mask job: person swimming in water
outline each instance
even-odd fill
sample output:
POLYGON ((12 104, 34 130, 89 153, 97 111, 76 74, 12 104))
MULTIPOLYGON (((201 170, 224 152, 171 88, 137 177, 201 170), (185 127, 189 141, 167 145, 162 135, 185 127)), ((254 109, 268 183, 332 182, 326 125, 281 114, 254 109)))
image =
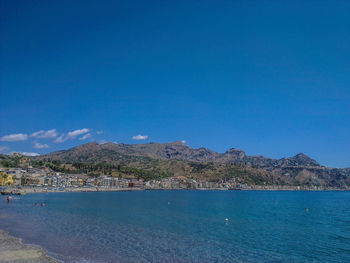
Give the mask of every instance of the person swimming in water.
POLYGON ((42 207, 46 205, 45 204, 43 201, 41 204, 42 207))
POLYGON ((7 201, 9 204, 12 199, 12 197, 10 196, 7 197, 7 201))

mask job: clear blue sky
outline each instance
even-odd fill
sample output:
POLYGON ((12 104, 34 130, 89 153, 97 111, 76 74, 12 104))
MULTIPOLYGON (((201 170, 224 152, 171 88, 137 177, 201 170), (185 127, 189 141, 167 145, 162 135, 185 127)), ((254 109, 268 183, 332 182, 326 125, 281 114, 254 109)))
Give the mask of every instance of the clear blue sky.
POLYGON ((5 153, 14 151, 44 153, 74 146, 89 141, 114 141, 126 143, 163 142, 183 140, 191 147, 205 147, 222 152, 231 147, 243 149, 248 154, 279 158, 303 152, 325 165, 336 167, 350 167, 350 1, 185 1, 26 1, 1 0, 0 13, 0 138, 0 150, 5 153))

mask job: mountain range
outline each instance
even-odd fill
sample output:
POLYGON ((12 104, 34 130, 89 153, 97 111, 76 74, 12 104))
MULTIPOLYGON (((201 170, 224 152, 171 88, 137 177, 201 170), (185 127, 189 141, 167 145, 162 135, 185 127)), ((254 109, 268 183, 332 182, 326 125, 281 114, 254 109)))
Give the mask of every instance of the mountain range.
MULTIPOLYGON (((66 150, 59 151, 35 157, 36 160, 43 160, 58 161, 66 165, 75 163, 96 165, 102 163, 130 168, 128 174, 134 171, 147 174, 154 173, 163 176, 182 176, 201 180, 219 180, 235 178, 239 183, 256 184, 297 185, 331 187, 346 188, 350 186, 350 168, 339 169, 322 166, 316 161, 301 152, 293 157, 277 159, 267 158, 260 156, 247 156, 243 150, 232 148, 223 153, 219 153, 205 148, 194 149, 187 146, 182 142, 176 141, 169 143, 125 144, 106 143, 102 144, 94 143, 88 143, 66 150)), ((119 171, 125 171, 120 169, 115 171, 118 176, 124 175, 119 171)))

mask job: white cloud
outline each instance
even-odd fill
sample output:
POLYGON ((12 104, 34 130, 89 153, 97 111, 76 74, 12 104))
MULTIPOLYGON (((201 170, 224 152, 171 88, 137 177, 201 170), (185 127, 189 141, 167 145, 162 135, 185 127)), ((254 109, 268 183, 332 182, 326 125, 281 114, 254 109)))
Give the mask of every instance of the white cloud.
POLYGON ((65 141, 64 134, 62 134, 62 135, 56 138, 54 142, 57 143, 61 143, 65 141))
POLYGON ((77 136, 82 135, 89 132, 91 130, 87 128, 82 128, 84 129, 80 129, 68 132, 67 135, 63 134, 60 136, 56 138, 55 142, 57 143, 61 143, 66 141, 70 139, 75 139, 77 136))
POLYGON ((39 156, 40 154, 33 152, 19 152, 19 154, 27 156, 39 156))
POLYGON ((45 144, 42 144, 38 142, 34 142, 34 148, 39 149, 49 148, 49 145, 45 144))
POLYGON ((186 140, 184 140, 180 141, 184 144, 186 143, 186 140))
POLYGON ((144 140, 148 139, 148 136, 147 135, 143 135, 139 134, 140 135, 133 136, 132 139, 135 140, 144 140))
POLYGON ((9 149, 7 146, 0 146, 0 153, 2 153, 9 149))
POLYGON ((97 131, 96 134, 100 135, 104 133, 102 130, 101 131, 97 131))
POLYGON ((57 133, 56 129, 50 129, 52 130, 48 130, 46 131, 42 130, 35 132, 30 135, 30 137, 41 138, 53 138, 57 137, 58 133, 57 133))
POLYGON ((28 139, 28 135, 26 134, 18 133, 20 134, 12 134, 4 136, 0 138, 0 141, 6 141, 11 142, 20 141, 24 141, 28 139))
POLYGON ((75 131, 68 132, 66 137, 67 139, 71 139, 83 134, 87 133, 91 130, 90 129, 84 128, 83 129, 73 130, 75 131))
POLYGON ((79 140, 83 140, 87 139, 91 137, 91 135, 92 134, 88 133, 86 134, 80 138, 79 139, 79 140))

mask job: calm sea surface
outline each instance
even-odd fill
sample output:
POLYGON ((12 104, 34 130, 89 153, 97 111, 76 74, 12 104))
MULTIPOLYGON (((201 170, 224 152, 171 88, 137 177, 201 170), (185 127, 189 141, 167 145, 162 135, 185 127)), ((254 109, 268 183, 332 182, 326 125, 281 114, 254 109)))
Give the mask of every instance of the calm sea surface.
POLYGON ((25 243, 37 244, 48 250, 53 256, 67 262, 291 262, 350 262, 350 192, 302 192, 256 191, 145 191, 141 192, 113 192, 33 194, 14 198, 13 203, 7 204, 4 196, 0 197, 0 229, 7 230, 13 235, 22 238, 25 243), (34 202, 46 202, 46 207, 34 207, 34 202))

